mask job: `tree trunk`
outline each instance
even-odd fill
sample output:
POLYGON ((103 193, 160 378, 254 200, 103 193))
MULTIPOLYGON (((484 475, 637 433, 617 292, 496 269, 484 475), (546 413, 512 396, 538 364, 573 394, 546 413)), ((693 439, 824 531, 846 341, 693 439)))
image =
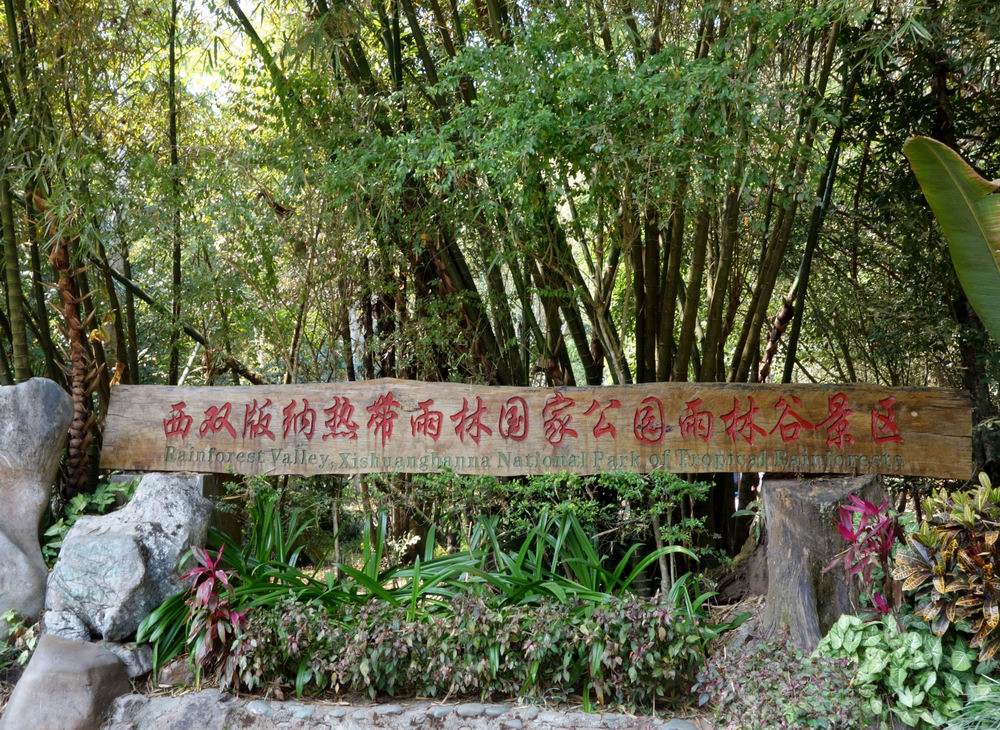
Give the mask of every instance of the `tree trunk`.
POLYGON ((65 378, 56 361, 55 350, 51 337, 48 317, 49 311, 43 281, 39 240, 41 235, 31 194, 25 194, 24 200, 27 222, 27 229, 29 240, 29 259, 31 270, 31 288, 35 317, 38 321, 39 343, 44 354, 46 377, 64 385, 65 378))
POLYGON ((181 312, 181 238, 180 181, 177 130, 176 69, 176 44, 178 5, 176 0, 172 0, 169 28, 168 132, 169 138, 171 174, 170 182, 173 214, 172 223, 172 329, 170 343, 169 368, 169 384, 177 384, 179 371, 179 323, 181 312))
POLYGON ((9 183, 5 177, 0 180, 0 213, 2 220, 4 247, 4 262, 7 288, 8 314, 11 326, 15 381, 20 382, 28 379, 32 376, 28 349, 23 296, 20 283, 20 274, 16 235, 14 224, 9 183))
POLYGON ((59 277, 57 284, 63 306, 63 314, 70 346, 70 381, 74 412, 69 431, 66 468, 66 498, 88 490, 90 479, 90 449, 95 433, 90 384, 92 372, 90 354, 88 350, 84 324, 81 316, 80 305, 81 297, 71 268, 72 258, 69 240, 61 236, 56 238, 50 260, 59 277))
MULTIPOLYGON (((129 382, 136 384, 141 382, 138 363, 138 349, 137 326, 135 302, 135 296, 132 290, 126 286, 125 291, 125 310, 129 382)), ((128 279, 132 279, 131 263, 128 244, 123 235, 121 251, 123 275, 128 279)))
POLYGON ((765 480, 762 491, 768 536, 767 562, 768 574, 768 592, 763 621, 764 634, 768 636, 788 631, 790 638, 804 651, 812 651, 841 614, 855 612, 857 589, 843 571, 836 568, 826 573, 822 571, 846 545, 837 528, 837 509, 853 494, 878 504, 886 496, 879 477, 868 475, 856 477, 826 477, 807 480, 789 479, 765 480))

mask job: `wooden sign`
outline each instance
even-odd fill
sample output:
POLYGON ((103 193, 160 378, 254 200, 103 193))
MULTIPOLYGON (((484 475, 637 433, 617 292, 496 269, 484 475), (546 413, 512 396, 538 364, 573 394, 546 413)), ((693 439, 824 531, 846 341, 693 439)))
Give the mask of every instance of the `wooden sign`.
POLYGON ((875 473, 967 479, 971 471, 971 410, 965 398, 947 389, 884 388, 870 385, 825 386, 674 383, 554 389, 483 386, 381 379, 354 383, 230 387, 115 386, 103 434, 102 467, 112 469, 308 475, 378 472, 434 472, 448 469, 465 474, 520 475, 563 471, 581 473, 621 470, 644 473, 659 469, 681 473, 730 472, 875 473))

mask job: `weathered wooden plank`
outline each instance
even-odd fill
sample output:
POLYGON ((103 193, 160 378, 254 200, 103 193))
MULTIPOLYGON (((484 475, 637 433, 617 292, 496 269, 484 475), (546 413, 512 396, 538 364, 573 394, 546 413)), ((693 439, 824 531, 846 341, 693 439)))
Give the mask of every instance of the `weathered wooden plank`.
POLYGON ((430 472, 448 469, 467 474, 519 475, 560 471, 587 473, 609 470, 649 471, 659 469, 683 473, 730 471, 914 475, 964 479, 971 474, 971 410, 965 397, 947 389, 887 388, 870 385, 787 385, 675 383, 559 389, 499 387, 384 379, 354 383, 237 387, 116 386, 104 429, 103 468, 277 474, 340 474, 366 472, 430 472))

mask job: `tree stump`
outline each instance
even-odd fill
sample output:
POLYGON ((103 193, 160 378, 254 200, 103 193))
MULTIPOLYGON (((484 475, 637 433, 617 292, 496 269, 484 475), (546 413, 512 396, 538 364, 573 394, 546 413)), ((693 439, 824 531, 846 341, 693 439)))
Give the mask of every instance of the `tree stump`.
POLYGON ((823 568, 848 546, 837 531, 838 509, 853 494, 877 504, 886 498, 886 494, 878 477, 867 475, 856 477, 828 477, 808 479, 765 479, 762 491, 768 537, 767 553, 768 589, 763 621, 764 634, 768 636, 784 632, 803 650, 812 651, 823 636, 842 614, 853 612, 857 604, 857 588, 842 570, 835 569, 824 573, 823 568))

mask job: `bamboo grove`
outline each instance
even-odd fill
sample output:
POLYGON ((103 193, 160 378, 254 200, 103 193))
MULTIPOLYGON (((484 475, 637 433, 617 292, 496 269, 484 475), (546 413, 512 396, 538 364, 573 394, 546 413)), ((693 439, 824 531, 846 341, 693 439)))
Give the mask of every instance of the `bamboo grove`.
MULTIPOLYGON (((112 382, 306 382, 391 376, 522 385, 560 385, 673 381, 869 381, 897 385, 956 385, 971 392, 979 420, 994 415, 996 357, 947 264, 946 251, 900 151, 911 133, 935 135, 987 170, 1000 167, 1000 7, 989 1, 713 0, 425 0, 240 2, 5 0, 6 44, 0 53, 0 119, 5 167, 0 182, 5 267, 0 376, 5 384, 43 374, 71 388, 75 401, 69 489, 84 489, 95 466, 89 459, 112 382)), ((730 533, 720 505, 714 528, 730 533)))

